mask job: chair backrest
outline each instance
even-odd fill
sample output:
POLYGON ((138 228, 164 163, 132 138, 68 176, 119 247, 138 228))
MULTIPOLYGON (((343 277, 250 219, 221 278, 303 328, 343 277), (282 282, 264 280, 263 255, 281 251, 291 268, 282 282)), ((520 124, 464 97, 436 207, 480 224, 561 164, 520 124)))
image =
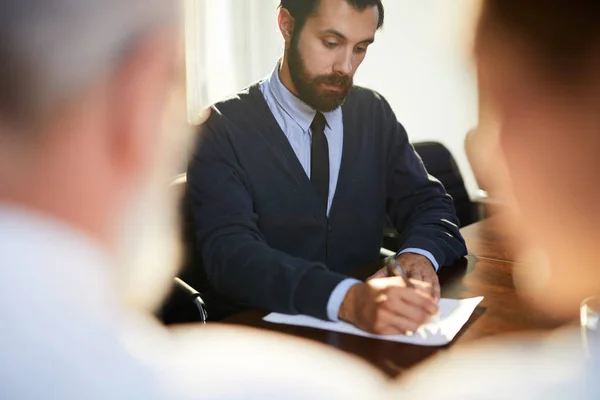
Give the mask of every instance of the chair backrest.
MULTIPOLYGON (((200 293, 205 303, 210 321, 217 321, 240 312, 243 308, 218 293, 211 285, 204 268, 201 255, 197 248, 195 226, 187 184, 186 174, 182 174, 172 181, 171 189, 177 191, 180 196, 179 211, 181 231, 181 238, 183 250, 182 265, 179 275, 181 279, 200 293)), ((180 290, 174 290, 163 306, 162 313, 162 321, 168 324, 192 322, 198 321, 198 313, 188 294, 180 290)))
MULTIPOLYGON (((182 280, 196 290, 201 291, 197 286, 197 281, 202 280, 203 276, 199 278, 195 274, 203 274, 203 269, 192 268, 195 259, 194 248, 194 228, 192 216, 187 193, 187 181, 186 174, 181 174, 172 181, 169 190, 175 190, 180 199, 178 206, 179 210, 178 216, 181 229, 180 238, 182 245, 182 268, 179 275, 182 280)), ((181 289, 180 285, 175 284, 170 295, 166 300, 161 311, 161 318, 165 323, 169 324, 189 322, 194 322, 198 321, 198 311, 190 298, 190 292, 181 289)))
POLYGON ((464 146, 465 152, 470 165, 479 188, 485 190, 485 185, 480 180, 482 174, 476 170, 479 164, 476 160, 480 153, 479 148, 481 143, 477 143, 476 129, 472 129, 467 132, 465 137, 464 146))
POLYGON ((195 254, 194 248, 195 244, 195 231, 193 217, 191 207, 189 201, 189 197, 187 189, 187 174, 181 174, 174 179, 171 184, 171 188, 177 191, 180 197, 179 205, 179 214, 181 233, 181 238, 183 246, 184 255, 183 256, 183 264, 186 265, 194 258, 195 254))
POLYGON ((471 201, 465 186, 464 181, 453 156, 447 148, 440 143, 436 142, 421 142, 412 144, 421 158, 429 174, 433 176, 439 180, 453 199, 458 218, 462 227, 476 222, 479 218, 478 211, 478 206, 471 201))

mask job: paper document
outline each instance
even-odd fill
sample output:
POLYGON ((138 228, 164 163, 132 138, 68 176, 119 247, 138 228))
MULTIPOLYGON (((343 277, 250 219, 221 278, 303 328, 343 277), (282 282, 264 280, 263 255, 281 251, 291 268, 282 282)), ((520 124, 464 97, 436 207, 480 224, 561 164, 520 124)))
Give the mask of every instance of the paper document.
POLYGON ((329 322, 302 315, 289 315, 274 313, 267 315, 264 320, 271 323, 303 326, 361 336, 378 339, 427 346, 442 346, 451 342, 470 317, 477 306, 483 300, 483 296, 464 300, 448 299, 441 299, 439 305, 439 317, 432 318, 432 320, 419 328, 413 335, 377 335, 366 332, 350 324, 343 322, 329 322))

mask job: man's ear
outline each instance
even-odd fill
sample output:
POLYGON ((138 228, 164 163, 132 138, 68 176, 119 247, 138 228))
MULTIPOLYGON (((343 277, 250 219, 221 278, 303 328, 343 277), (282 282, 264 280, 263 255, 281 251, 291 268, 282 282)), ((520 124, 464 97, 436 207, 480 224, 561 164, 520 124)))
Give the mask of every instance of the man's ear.
POLYGON ((152 34, 143 39, 114 76, 109 106, 111 123, 108 141, 110 154, 116 167, 125 173, 130 173, 134 176, 149 169, 157 155, 163 126, 164 111, 169 92, 172 87, 176 63, 177 35, 171 31, 152 34))
POLYGON ((278 17, 278 23, 280 31, 284 39, 285 43, 285 48, 288 49, 290 45, 292 37, 294 31, 295 21, 287 9, 281 7, 278 17))

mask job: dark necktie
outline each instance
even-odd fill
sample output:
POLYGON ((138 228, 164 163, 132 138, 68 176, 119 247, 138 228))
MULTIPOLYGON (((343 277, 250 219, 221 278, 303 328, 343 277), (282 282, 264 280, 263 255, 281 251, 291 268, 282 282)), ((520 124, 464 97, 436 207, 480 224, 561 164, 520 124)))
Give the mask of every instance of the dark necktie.
POLYGON ((324 131, 326 122, 323 113, 317 112, 311 125, 312 136, 311 151, 311 181, 322 204, 324 211, 327 212, 329 185, 329 158, 328 143, 324 131))

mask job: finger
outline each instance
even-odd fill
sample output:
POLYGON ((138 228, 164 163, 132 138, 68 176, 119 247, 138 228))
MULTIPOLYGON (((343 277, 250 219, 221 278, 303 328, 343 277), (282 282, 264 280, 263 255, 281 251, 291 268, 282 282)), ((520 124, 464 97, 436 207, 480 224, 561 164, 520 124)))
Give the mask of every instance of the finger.
POLYGON ((424 283, 423 288, 426 291, 433 297, 431 298, 435 298, 435 291, 434 287, 436 284, 440 285, 436 282, 438 277, 434 274, 421 274, 421 282, 424 283))
POLYGON ((387 271, 386 268, 381 268, 383 269, 378 270, 375 274, 371 275, 367 280, 377 279, 382 278, 388 277, 387 271))
POLYGON ((432 282, 427 281, 423 280, 410 279, 410 283, 415 290, 425 293, 431 296, 432 296, 432 282))
POLYGON ((375 323, 372 330, 373 333, 385 335, 404 334, 409 331, 414 332, 418 329, 421 324, 404 317, 385 310, 380 310, 378 314, 378 319, 375 323))
POLYGON ((435 274, 433 281, 432 289, 433 295, 433 299, 437 302, 440 300, 441 296, 441 287, 439 282, 439 278, 435 274))
POLYGON ((381 306, 398 316, 406 318, 416 323, 420 324, 427 320, 429 317, 437 312, 437 305, 428 294, 424 293, 420 295, 416 293, 414 289, 410 288, 398 288, 398 289, 387 291, 387 302, 381 306), (412 296, 415 296, 419 299, 424 299, 422 300, 410 300, 412 296))
MULTIPOLYGON (((404 302, 416 307, 419 307, 430 315, 432 315, 438 312, 438 306, 431 296, 429 291, 423 291, 419 289, 410 288, 401 291, 398 295, 402 300, 404 302)), ((389 296, 390 298, 396 296, 389 296)))
POLYGON ((426 293, 430 293, 431 289, 431 283, 420 280, 413 279, 409 279, 407 283, 401 276, 396 276, 390 277, 384 280, 380 280, 376 282, 371 282, 371 286, 382 288, 380 289, 387 288, 393 290, 397 288, 409 288, 426 293))
POLYGON ((420 279, 421 275, 422 275, 421 270, 420 268, 414 268, 407 267, 409 268, 403 268, 406 275, 409 279, 420 279))
POLYGON ((419 271, 415 271, 415 272, 413 275, 409 277, 409 279, 414 280, 421 282, 427 282, 427 280, 425 276, 419 271))
POLYGON ((434 300, 438 301, 440 297, 440 285, 438 275, 434 272, 436 271, 431 270, 423 273, 423 281, 429 283, 430 285, 430 291, 431 295, 434 299, 434 300))
POLYGON ((394 315, 390 321, 390 328, 395 331, 399 334, 406 334, 409 332, 413 333, 417 331, 424 322, 418 322, 399 316, 394 315))
POLYGON ((423 323, 418 323, 410 320, 401 316, 396 316, 394 315, 391 320, 388 328, 389 334, 406 334, 409 332, 413 333, 417 331, 422 324, 423 323))
POLYGON ((421 325, 431 316, 430 312, 418 306, 402 301, 388 301, 386 305, 381 305, 388 310, 396 317, 402 318, 416 325, 417 327, 421 325))

